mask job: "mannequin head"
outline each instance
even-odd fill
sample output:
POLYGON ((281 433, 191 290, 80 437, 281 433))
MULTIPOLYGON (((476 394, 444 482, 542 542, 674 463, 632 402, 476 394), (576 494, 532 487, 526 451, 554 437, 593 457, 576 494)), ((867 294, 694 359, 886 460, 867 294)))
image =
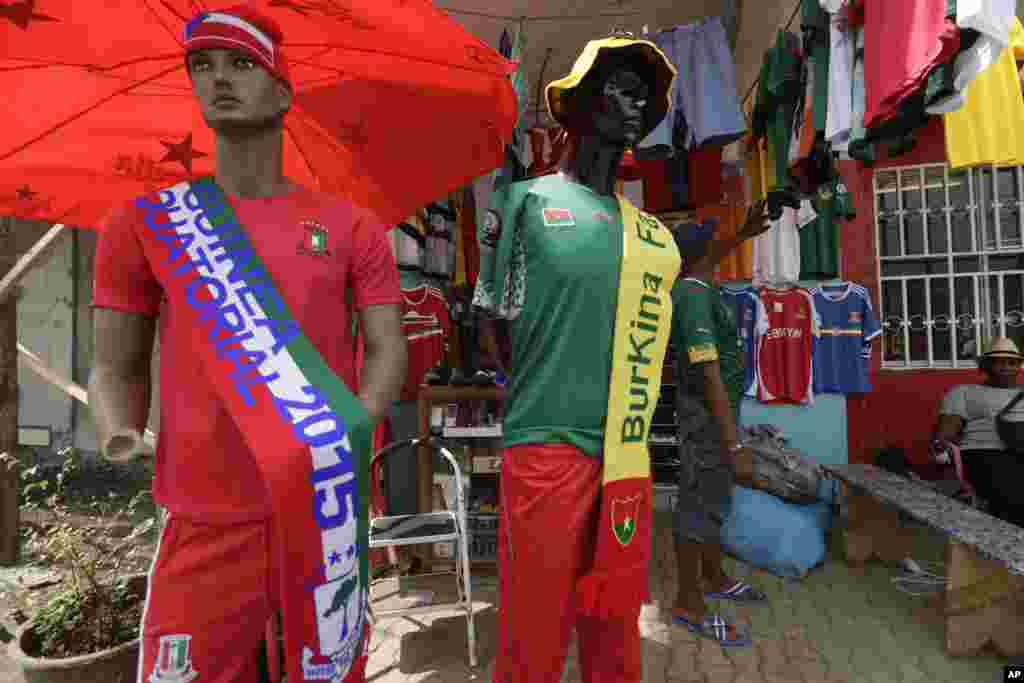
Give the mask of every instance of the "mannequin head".
POLYGON ((563 174, 603 195, 614 195, 616 173, 626 149, 633 146, 649 134, 667 114, 672 84, 677 73, 668 58, 651 42, 615 36, 589 42, 568 76, 548 84, 545 92, 550 114, 568 133, 571 145, 563 164, 563 174))
POLYGON ((649 104, 655 92, 654 71, 649 62, 624 50, 608 54, 602 54, 569 99, 567 128, 573 136, 593 136, 608 144, 625 148, 634 145, 649 129, 649 104))

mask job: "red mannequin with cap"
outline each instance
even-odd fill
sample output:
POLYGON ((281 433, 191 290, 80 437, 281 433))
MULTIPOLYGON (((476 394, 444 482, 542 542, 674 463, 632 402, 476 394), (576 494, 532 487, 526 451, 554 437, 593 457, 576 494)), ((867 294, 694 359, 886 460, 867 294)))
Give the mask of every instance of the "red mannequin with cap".
MULTIPOLYGON (((257 655, 268 619, 279 607, 275 576, 280 574, 266 488, 242 434, 197 368, 188 330, 167 300, 140 247, 141 214, 134 203, 110 214, 97 247, 94 298, 95 359, 88 390, 103 456, 118 463, 149 455, 139 436, 146 426, 151 394, 150 362, 156 328, 160 325, 161 427, 155 459, 154 498, 169 514, 153 563, 142 628, 138 683, 200 680, 211 683, 248 683, 258 679, 257 655)), ((246 6, 198 14, 185 28, 184 59, 203 118, 216 135, 216 182, 251 236, 252 245, 274 275, 287 306, 332 371, 355 391, 372 419, 379 419, 397 397, 405 374, 405 344, 401 329, 401 297, 396 267, 383 227, 370 212, 300 186, 284 176, 282 161, 284 120, 294 98, 288 66, 280 47, 284 38, 274 21, 246 6), (365 359, 357 386, 351 322, 356 315, 365 338, 365 359), (319 230, 313 248, 302 248, 310 224, 319 230)), ((287 652, 288 670, 301 680, 303 670, 324 672, 330 661, 295 662, 300 653, 287 652)), ((354 668, 346 681, 362 680, 363 672, 354 668)))

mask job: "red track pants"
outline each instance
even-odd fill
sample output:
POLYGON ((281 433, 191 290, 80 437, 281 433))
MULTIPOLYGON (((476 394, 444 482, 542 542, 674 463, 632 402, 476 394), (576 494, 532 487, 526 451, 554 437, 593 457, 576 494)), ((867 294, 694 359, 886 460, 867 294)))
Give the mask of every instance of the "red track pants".
POLYGON ((591 567, 596 539, 602 472, 600 461, 567 444, 515 446, 504 450, 501 471, 501 519, 499 544, 500 590, 498 646, 493 683, 559 683, 573 628, 577 630, 582 683, 638 683, 641 679, 639 612, 623 620, 606 621, 578 615, 575 603, 576 581, 591 567))
MULTIPOLYGON (((231 525, 208 525, 170 516, 161 537, 150 573, 149 587, 143 616, 142 643, 137 683, 194 680, 198 683, 252 683, 259 680, 258 649, 265 636, 268 619, 280 606, 278 585, 280 581, 273 527, 269 520, 231 525)), ((277 654, 277 648, 271 646, 269 655, 277 654)))

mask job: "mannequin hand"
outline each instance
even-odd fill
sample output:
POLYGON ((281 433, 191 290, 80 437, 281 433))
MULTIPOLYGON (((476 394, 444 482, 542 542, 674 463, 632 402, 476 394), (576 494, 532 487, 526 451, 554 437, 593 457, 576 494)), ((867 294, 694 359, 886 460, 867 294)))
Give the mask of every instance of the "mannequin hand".
POLYGON ((122 429, 115 432, 105 444, 102 451, 104 459, 116 464, 122 464, 141 459, 152 457, 152 452, 143 440, 141 435, 138 431, 131 429, 122 429))

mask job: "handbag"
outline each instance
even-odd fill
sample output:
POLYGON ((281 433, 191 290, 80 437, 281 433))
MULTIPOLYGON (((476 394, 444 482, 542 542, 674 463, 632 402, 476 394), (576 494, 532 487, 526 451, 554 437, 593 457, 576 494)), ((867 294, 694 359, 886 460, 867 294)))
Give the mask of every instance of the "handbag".
POLYGON ((818 499, 819 485, 823 475, 820 465, 806 457, 796 449, 786 445, 782 439, 752 434, 748 431, 743 443, 753 456, 754 479, 758 482, 758 488, 787 502, 808 503, 818 499))
POLYGON ((1020 391, 996 416, 995 423, 997 433, 1007 450, 1017 454, 1024 454, 1024 421, 1003 419, 1005 415, 1017 405, 1024 397, 1024 391, 1020 391))

